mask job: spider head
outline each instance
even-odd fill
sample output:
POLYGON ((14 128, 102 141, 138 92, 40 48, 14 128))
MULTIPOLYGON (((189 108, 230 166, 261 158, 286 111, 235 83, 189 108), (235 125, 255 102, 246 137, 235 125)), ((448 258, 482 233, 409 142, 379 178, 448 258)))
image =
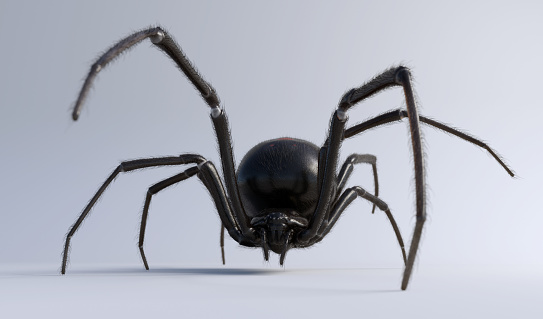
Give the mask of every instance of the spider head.
POLYGON ((251 220, 251 224, 261 236, 261 243, 264 250, 265 257, 267 260, 267 252, 268 248, 277 254, 281 254, 283 258, 285 253, 289 248, 294 234, 301 229, 307 228, 308 220, 300 216, 295 211, 282 211, 272 210, 270 211, 266 211, 251 220))

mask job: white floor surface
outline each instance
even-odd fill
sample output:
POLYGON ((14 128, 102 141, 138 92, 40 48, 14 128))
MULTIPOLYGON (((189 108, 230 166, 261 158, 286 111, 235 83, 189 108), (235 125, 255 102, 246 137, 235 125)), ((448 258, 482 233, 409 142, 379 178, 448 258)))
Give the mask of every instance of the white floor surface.
POLYGON ((4 318, 164 318, 401 318, 543 318, 540 288, 543 283, 543 271, 534 269, 441 269, 433 268, 417 269, 407 291, 399 290, 401 269, 289 269, 210 267, 158 267, 146 272, 136 265, 128 267, 91 265, 69 270, 67 275, 61 276, 55 266, 42 265, 33 267, 12 265, 0 269, 0 314, 4 318))

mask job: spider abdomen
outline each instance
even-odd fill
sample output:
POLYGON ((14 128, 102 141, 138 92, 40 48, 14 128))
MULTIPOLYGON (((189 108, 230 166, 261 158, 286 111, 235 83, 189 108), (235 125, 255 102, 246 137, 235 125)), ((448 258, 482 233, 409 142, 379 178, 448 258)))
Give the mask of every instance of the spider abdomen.
POLYGON ((266 210, 274 209, 295 211, 302 216, 309 217, 314 212, 318 198, 318 161, 319 147, 307 141, 291 138, 280 138, 262 142, 251 149, 241 161, 237 174, 238 185, 242 201, 247 215, 253 217, 260 215, 266 210))

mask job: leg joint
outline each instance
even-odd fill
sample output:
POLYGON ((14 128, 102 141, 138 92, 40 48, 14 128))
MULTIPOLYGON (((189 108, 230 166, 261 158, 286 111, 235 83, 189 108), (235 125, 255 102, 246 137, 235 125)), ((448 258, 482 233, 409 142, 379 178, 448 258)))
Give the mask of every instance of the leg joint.
POLYGON ((410 71, 407 67, 403 66, 399 66, 396 70, 395 75, 395 82, 398 84, 402 85, 410 80, 410 71))
POLYGON ((352 89, 343 95, 343 96, 339 104, 338 110, 339 109, 345 111, 350 108, 353 104, 352 102, 352 98, 356 90, 354 89, 352 89))

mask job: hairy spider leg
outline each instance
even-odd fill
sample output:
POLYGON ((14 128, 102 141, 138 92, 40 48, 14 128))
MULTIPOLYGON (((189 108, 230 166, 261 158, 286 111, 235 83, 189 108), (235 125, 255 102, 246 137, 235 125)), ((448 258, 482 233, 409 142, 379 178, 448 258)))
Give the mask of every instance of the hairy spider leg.
POLYGON ((219 105, 219 99, 215 92, 214 88, 201 76, 193 65, 184 54, 180 47, 170 35, 162 27, 152 27, 134 33, 120 40, 112 46, 93 63, 85 80, 74 106, 72 114, 73 120, 77 120, 94 81, 98 73, 124 52, 148 38, 159 48, 171 58, 199 92, 208 105, 212 107, 219 105))
MULTIPOLYGON (((377 198, 379 195, 379 187, 377 170, 376 163, 377 160, 375 156, 370 154, 351 154, 346 160, 341 168, 337 178, 338 182, 338 187, 337 191, 338 197, 344 188, 354 169, 354 165, 363 163, 370 164, 372 168, 374 180, 374 194, 377 198)), ((374 202, 372 210, 372 215, 375 211, 376 205, 374 202)))
MULTIPOLYGON (((488 151, 493 158, 503 167, 510 176, 514 177, 515 175, 514 171, 506 165, 501 156, 489 146, 481 140, 448 125, 424 116, 419 116, 420 121, 423 123, 458 137, 488 151)), ((345 131, 345 138, 348 138, 367 130, 370 129, 393 122, 400 121, 407 116, 407 112, 405 110, 397 109, 382 114, 378 116, 353 126, 345 131)))
POLYGON ((407 109, 390 111, 347 129, 344 133, 344 138, 349 138, 366 130, 402 119, 406 117, 409 119, 414 161, 415 175, 416 205, 416 214, 417 218, 409 251, 407 263, 404 272, 401 289, 405 290, 409 282, 426 215, 426 203, 424 161, 419 121, 456 136, 487 150, 510 175, 514 177, 514 172, 508 167, 496 152, 480 140, 458 130, 429 118, 419 116, 411 83, 409 70, 402 66, 387 70, 359 88, 351 90, 344 95, 339 109, 348 109, 353 105, 387 88, 400 85, 403 87, 406 100, 407 109))
POLYGON ((320 241, 328 234, 344 211, 357 197, 361 197, 376 205, 380 210, 384 212, 389 220, 397 238, 398 243, 401 249, 404 265, 407 261, 403 240, 401 233, 393 216, 387 204, 376 196, 369 193, 366 190, 359 186, 355 186, 348 189, 343 192, 334 205, 331 211, 329 219, 324 222, 318 233, 308 245, 312 245, 320 241))
POLYGON ((352 89, 343 96, 336 111, 332 116, 328 138, 321 153, 325 153, 319 163, 319 170, 323 169, 323 180, 318 204, 308 229, 298 235, 298 242, 302 245, 308 244, 318 233, 322 224, 326 219, 327 212, 332 201, 331 198, 334 194, 333 182, 340 145, 345 133, 344 129, 347 118, 347 112, 351 107, 365 99, 388 88, 402 85, 407 105, 407 114, 409 119, 414 161, 416 201, 416 223, 412 239, 402 282, 402 289, 406 289, 409 281, 420 240, 424 223, 426 219, 426 198, 424 162, 418 112, 411 83, 409 70, 405 67, 400 66, 391 68, 381 73, 365 84, 358 88, 352 89))
POLYGON ((71 239, 97 201, 118 174, 122 172, 129 172, 135 170, 153 167, 177 165, 190 164, 198 163, 203 159, 198 155, 190 154, 187 154, 175 157, 166 157, 142 159, 127 161, 121 163, 109 176, 91 199, 76 221, 71 227, 66 237, 63 255, 61 273, 65 274, 71 239))
POLYGON ((220 107, 220 100, 214 88, 204 79, 184 53, 181 48, 171 36, 162 27, 152 27, 134 33, 120 40, 106 51, 92 66, 76 101, 72 115, 73 119, 77 120, 89 91, 96 76, 106 65, 124 52, 147 38, 155 45, 169 56, 199 92, 204 100, 211 109, 211 115, 219 146, 228 200, 235 216, 239 222, 239 226, 242 233, 243 245, 254 245, 257 239, 254 230, 250 227, 241 202, 235 176, 235 166, 232 153, 231 138, 225 113, 220 107))
POLYGON ((148 190, 146 196, 141 220, 140 227, 140 231, 138 245, 141 257, 145 268, 149 270, 148 262, 143 249, 144 244, 145 232, 147 223, 149 207, 151 202, 152 196, 172 185, 176 184, 193 176, 198 173, 199 170, 197 166, 194 166, 178 174, 157 183, 151 186, 148 190))
POLYGON ((147 221, 148 213, 152 196, 166 188, 182 181, 192 176, 197 175, 207 188, 214 202, 221 221, 221 225, 226 225, 225 227, 231 236, 237 241, 241 241, 242 235, 239 229, 238 223, 234 216, 227 200, 227 197, 223 186, 215 167, 212 162, 205 161, 198 162, 198 166, 192 167, 181 173, 164 180, 150 187, 147 193, 143 210, 141 223, 140 225, 139 248, 143 263, 146 269, 150 270, 144 252, 143 247, 147 221))
MULTIPOLYGON (((226 116, 220 106, 220 101, 215 90, 199 73, 172 37, 162 27, 152 27, 134 33, 120 40, 102 54, 91 67, 75 103, 72 114, 72 119, 77 120, 97 74, 108 64, 124 52, 147 38, 171 58, 199 92, 204 100, 211 107, 211 116, 218 141, 220 151, 223 170, 225 176, 226 194, 222 188, 217 186, 220 178, 212 164, 204 164, 209 166, 200 177, 204 182, 210 192, 214 192, 214 199, 217 206, 223 211, 230 206, 241 235, 238 236, 233 226, 228 226, 230 234, 234 233, 234 239, 243 245, 255 247, 257 239, 245 215, 237 187, 235 176, 235 167, 232 154, 231 139, 226 116)), ((69 244, 71 238, 98 198, 120 171, 122 163, 104 183, 72 227, 67 236, 63 259, 62 273, 65 273, 69 244)), ((164 181, 165 184, 157 185, 157 189, 181 178, 182 173, 164 181)), ((146 159, 150 162, 149 167, 164 165, 157 162, 152 161, 156 159, 146 159)), ((135 163, 139 160, 126 162, 125 164, 135 163)))

